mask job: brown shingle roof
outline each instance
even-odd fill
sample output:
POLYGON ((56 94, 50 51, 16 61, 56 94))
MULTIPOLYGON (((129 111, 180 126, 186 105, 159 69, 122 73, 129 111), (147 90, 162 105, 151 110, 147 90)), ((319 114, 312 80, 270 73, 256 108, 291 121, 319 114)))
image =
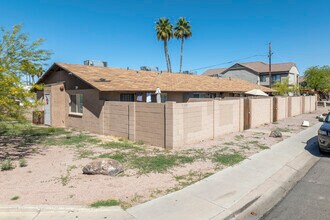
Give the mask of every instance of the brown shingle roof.
MULTIPOLYGON (((197 75, 181 74, 162 72, 163 73, 158 72, 137 70, 131 70, 116 68, 100 67, 72 64, 56 63, 56 65, 72 73, 97 89, 101 91, 155 91, 159 87, 163 91, 200 92, 244 92, 258 88, 265 92, 273 92, 269 88, 250 83, 246 81, 238 79, 228 79, 204 76, 197 75), (100 80, 102 77, 104 80, 100 80)), ((48 70, 40 79, 37 83, 42 83, 44 79, 51 71, 48 70)))
MULTIPOLYGON (((238 64, 246 67, 253 70, 258 73, 268 73, 269 69, 269 64, 259 61, 255 61, 257 62, 253 62, 239 63, 238 64)), ((296 63, 290 62, 286 63, 284 63, 272 64, 272 73, 275 72, 289 72, 292 67, 297 65, 294 64, 296 63)), ((203 75, 213 75, 218 73, 222 73, 226 70, 231 68, 229 67, 230 68, 225 68, 211 69, 204 72, 203 75)))
MULTIPOLYGON (((245 63, 238 63, 249 68, 259 73, 265 73, 269 71, 269 64, 262 62, 249 62, 245 63)), ((287 63, 283 63, 273 64, 271 65, 272 69, 272 72, 288 72, 294 65, 295 67, 295 63, 289 62, 287 63)))

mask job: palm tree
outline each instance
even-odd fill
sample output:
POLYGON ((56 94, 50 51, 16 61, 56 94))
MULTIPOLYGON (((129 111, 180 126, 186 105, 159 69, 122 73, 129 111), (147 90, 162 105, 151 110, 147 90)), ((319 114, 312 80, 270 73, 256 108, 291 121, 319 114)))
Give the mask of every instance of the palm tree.
POLYGON ((172 72, 170 59, 168 49, 167 43, 173 36, 173 26, 169 21, 169 19, 164 17, 165 18, 160 18, 156 23, 157 40, 162 40, 164 43, 164 49, 167 66, 167 70, 168 72, 172 72))
POLYGON ((173 29, 175 30, 174 35, 177 39, 181 39, 181 43, 180 60, 180 74, 182 71, 182 64, 183 50, 184 40, 192 36, 191 28, 190 23, 190 22, 185 20, 185 18, 181 17, 180 17, 176 24, 176 27, 173 29))

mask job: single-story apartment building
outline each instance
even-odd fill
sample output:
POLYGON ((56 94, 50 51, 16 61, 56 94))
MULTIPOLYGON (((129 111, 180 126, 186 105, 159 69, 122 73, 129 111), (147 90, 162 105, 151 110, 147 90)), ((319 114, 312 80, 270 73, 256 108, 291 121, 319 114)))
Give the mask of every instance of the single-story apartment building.
MULTIPOLYGON (((265 86, 269 86, 269 64, 259 61, 255 61, 257 62, 236 63, 228 68, 224 68, 210 69, 204 72, 203 75, 208 76, 228 78, 236 78, 248 81, 252 83, 265 86)), ((299 70, 297 68, 296 64, 292 62, 286 63, 276 63, 271 65, 271 70, 272 84, 281 81, 286 78, 288 79, 290 85, 295 86, 293 85, 298 85, 299 70)))
POLYGON ((71 125, 81 123, 81 119, 88 114, 92 124, 93 118, 98 118, 105 102, 110 101, 137 102, 156 102, 156 90, 161 91, 161 102, 166 102, 170 101, 180 103, 188 102, 190 98, 209 98, 237 96, 243 96, 245 92, 254 89, 259 89, 267 93, 274 92, 271 89, 239 79, 233 78, 221 78, 195 75, 139 70, 82 65, 74 64, 54 63, 40 78, 37 83, 45 85, 43 91, 37 91, 37 97, 44 100, 44 124, 59 127, 80 127, 71 125))

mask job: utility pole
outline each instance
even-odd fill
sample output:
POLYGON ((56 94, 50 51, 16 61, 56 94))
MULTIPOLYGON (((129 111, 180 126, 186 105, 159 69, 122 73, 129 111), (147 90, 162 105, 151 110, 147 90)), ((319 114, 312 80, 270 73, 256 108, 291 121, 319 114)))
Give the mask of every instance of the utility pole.
POLYGON ((269 52, 268 56, 269 60, 269 85, 270 89, 272 87, 272 83, 271 70, 271 63, 272 53, 273 55, 272 50, 272 46, 270 41, 269 44, 269 52))

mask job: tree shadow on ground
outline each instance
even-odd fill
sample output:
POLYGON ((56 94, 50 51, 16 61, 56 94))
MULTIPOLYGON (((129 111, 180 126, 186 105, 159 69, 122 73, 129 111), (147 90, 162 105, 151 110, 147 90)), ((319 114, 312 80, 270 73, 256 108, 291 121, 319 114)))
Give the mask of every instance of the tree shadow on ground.
POLYGON ((25 157, 34 154, 38 153, 38 149, 37 144, 42 143, 47 137, 61 132, 61 130, 53 128, 47 127, 42 127, 34 126, 30 124, 12 123, 4 123, 0 125, 0 160, 7 159, 17 159, 25 157))

